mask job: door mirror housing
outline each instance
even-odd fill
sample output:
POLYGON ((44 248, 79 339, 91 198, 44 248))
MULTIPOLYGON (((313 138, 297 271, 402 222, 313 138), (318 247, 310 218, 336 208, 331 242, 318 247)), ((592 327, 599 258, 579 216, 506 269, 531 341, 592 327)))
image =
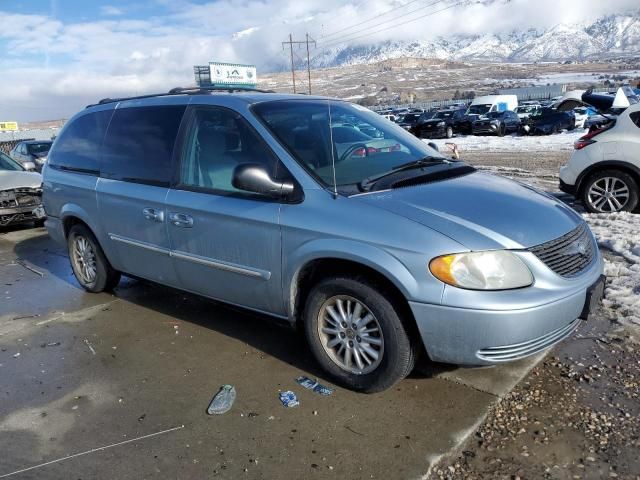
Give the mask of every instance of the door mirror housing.
POLYGON ((260 164, 247 164, 239 164, 233 171, 232 185, 238 189, 277 199, 287 198, 294 192, 295 188, 293 182, 287 181, 280 181, 272 179, 266 168, 260 164))

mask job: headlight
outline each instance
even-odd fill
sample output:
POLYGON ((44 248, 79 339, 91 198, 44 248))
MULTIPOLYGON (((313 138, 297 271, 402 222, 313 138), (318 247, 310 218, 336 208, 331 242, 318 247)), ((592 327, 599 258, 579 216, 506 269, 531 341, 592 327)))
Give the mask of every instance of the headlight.
POLYGON ((456 287, 475 290, 502 290, 519 288, 528 286, 533 283, 533 276, 525 264, 514 254, 508 251, 485 251, 446 255, 434 258, 429 264, 429 269, 434 276, 443 282, 456 287))
POLYGON ((47 159, 47 157, 37 157, 36 159, 35 157, 35 162, 39 165, 44 165, 46 163, 47 159))
POLYGON ((437 126, 444 126, 445 124, 445 122, 443 121, 439 121, 441 122, 438 122, 437 126))

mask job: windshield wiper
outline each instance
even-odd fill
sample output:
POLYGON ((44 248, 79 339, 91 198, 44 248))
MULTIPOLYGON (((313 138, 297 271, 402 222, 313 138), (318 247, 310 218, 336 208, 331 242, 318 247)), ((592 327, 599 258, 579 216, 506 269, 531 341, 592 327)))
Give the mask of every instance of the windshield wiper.
POLYGON ((363 179, 359 184, 359 186, 362 190, 367 191, 378 181, 386 177, 393 175, 397 173, 415 168, 419 168, 442 164, 450 164, 452 162, 444 158, 428 157, 423 157, 423 158, 411 161, 397 166, 388 171, 363 179))

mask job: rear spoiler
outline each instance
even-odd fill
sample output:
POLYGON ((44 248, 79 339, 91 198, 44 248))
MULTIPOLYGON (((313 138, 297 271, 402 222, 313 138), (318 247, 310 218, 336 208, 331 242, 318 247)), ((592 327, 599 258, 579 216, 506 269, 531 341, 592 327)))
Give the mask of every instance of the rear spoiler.
POLYGON ((615 95, 606 93, 595 93, 591 90, 574 90, 565 93, 561 99, 554 103, 552 107, 560 111, 568 111, 580 106, 587 106, 595 108, 598 112, 603 113, 613 109, 617 110, 621 112, 632 104, 638 103, 639 99, 630 87, 626 86, 618 89, 615 95))

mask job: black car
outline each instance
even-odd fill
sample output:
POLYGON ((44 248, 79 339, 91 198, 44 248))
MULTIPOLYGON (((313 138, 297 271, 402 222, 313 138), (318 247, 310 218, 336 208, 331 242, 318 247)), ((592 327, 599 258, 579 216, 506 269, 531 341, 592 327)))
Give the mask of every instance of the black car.
POLYGON ((35 164, 36 170, 40 172, 46 160, 49 151, 53 142, 46 140, 44 141, 32 140, 18 142, 10 152, 10 156, 15 160, 24 165, 31 162, 35 164))
POLYGON ((417 124, 422 115, 421 113, 407 113, 400 118, 396 123, 403 128, 410 131, 413 126, 417 124))
MULTIPOLYGON (((418 122, 410 131, 419 138, 431 138, 440 137, 451 138, 454 133, 454 123, 465 115, 466 109, 450 109, 438 111, 431 119, 425 119, 422 115, 418 122)), ((429 114, 422 114, 425 116, 429 114)))
POLYGON ((528 118, 523 120, 521 130, 524 134, 543 135, 558 133, 563 129, 572 130, 575 128, 575 117, 573 111, 561 111, 550 108, 542 108, 533 114, 528 118))
POLYGON ((480 116, 472 122, 472 132, 474 135, 481 134, 494 134, 499 136, 503 136, 508 133, 518 131, 521 124, 521 120, 515 112, 508 110, 504 111, 498 112, 490 112, 484 115, 480 116))

